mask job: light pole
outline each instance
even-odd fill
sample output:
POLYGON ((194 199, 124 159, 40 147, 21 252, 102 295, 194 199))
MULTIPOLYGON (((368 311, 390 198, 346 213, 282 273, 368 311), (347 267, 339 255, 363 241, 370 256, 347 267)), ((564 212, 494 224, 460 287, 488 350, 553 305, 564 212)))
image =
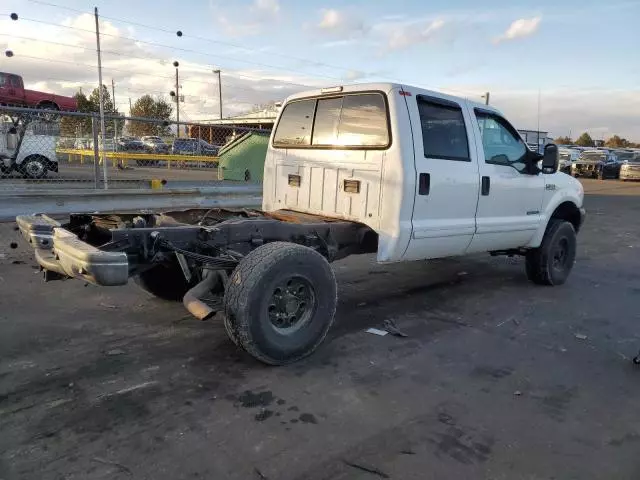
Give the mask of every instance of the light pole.
POLYGON ((485 99, 485 104, 488 105, 489 105, 490 97, 490 92, 486 92, 485 94, 480 97, 485 99))
POLYGON ((180 138, 180 106, 179 108, 180 101, 179 86, 179 62, 174 60, 173 65, 175 68, 175 91, 170 93, 170 95, 175 97, 176 105, 176 115, 177 133, 177 137, 180 138))
POLYGON ((219 117, 221 121, 223 118, 222 94, 221 73, 221 69, 217 69, 212 71, 214 72, 212 73, 217 74, 218 78, 218 83, 219 105, 219 117))

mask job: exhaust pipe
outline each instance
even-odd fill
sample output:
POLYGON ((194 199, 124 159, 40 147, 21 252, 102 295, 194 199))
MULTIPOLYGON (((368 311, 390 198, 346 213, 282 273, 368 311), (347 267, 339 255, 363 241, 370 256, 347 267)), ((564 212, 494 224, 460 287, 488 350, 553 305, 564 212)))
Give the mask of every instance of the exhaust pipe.
POLYGON ((194 316, 201 321, 208 320, 214 316, 218 312, 199 299, 211 293, 218 285, 223 283, 221 274, 217 271, 213 271, 209 270, 203 280, 188 291, 183 298, 183 303, 186 309, 194 316))

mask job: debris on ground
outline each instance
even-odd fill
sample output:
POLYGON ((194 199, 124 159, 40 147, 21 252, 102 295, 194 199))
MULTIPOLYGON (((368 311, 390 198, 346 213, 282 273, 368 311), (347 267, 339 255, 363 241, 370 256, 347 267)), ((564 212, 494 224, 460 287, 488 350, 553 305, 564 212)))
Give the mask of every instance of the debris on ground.
POLYGON ((92 460, 98 463, 105 465, 117 467, 119 469, 123 472, 129 474, 127 475, 133 476, 133 472, 127 467, 119 463, 110 461, 97 457, 93 457, 92 460))
POLYGON ((380 336, 386 336, 389 332, 382 330, 381 330, 374 328, 370 328, 366 330, 366 333, 368 333, 380 336))
POLYGON ((116 309, 119 308, 115 305, 114 305, 103 303, 98 304, 102 307, 112 309, 116 309))
POLYGON ((408 335, 401 331, 397 326, 393 320, 389 319, 385 319, 383 323, 384 327, 385 330, 389 333, 395 336, 404 338, 408 337, 408 335))
POLYGON ((587 340, 587 335, 579 333, 578 333, 574 335, 576 339, 583 340, 587 340))
POLYGON ((517 390, 513 393, 515 397, 516 396, 521 396, 522 394, 522 392, 518 390, 517 390))
POLYGON ((123 350, 118 348, 107 351, 106 354, 109 356, 114 356, 121 355, 127 353, 123 350))
POLYGON ((390 476, 377 468, 372 466, 368 466, 351 462, 347 460, 342 460, 347 466, 369 473, 378 476, 378 477, 387 479, 391 477, 390 476))

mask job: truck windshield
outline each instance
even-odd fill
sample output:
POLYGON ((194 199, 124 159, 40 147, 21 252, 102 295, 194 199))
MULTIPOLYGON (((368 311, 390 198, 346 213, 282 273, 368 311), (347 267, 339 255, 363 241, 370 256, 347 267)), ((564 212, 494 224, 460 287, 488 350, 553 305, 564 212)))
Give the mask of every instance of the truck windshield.
POLYGON ((355 148, 386 148, 390 140, 387 109, 384 97, 379 93, 364 93, 362 94, 349 94, 335 97, 299 100, 291 102, 285 106, 276 129, 273 143, 275 147, 294 148, 355 148))

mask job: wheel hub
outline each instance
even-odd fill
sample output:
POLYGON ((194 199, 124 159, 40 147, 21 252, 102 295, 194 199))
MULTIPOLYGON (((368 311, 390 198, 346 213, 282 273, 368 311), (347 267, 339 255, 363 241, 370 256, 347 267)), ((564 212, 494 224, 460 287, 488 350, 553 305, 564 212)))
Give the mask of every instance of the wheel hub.
POLYGON ((313 289, 306 279, 295 277, 287 279, 278 285, 277 285, 272 294, 268 304, 268 315, 271 322, 274 327, 279 330, 297 328, 303 324, 310 316, 313 309, 314 299, 314 294, 313 289))
POLYGON ((553 254, 553 267, 560 270, 565 268, 568 257, 568 247, 567 240, 563 238, 560 241, 553 254))

